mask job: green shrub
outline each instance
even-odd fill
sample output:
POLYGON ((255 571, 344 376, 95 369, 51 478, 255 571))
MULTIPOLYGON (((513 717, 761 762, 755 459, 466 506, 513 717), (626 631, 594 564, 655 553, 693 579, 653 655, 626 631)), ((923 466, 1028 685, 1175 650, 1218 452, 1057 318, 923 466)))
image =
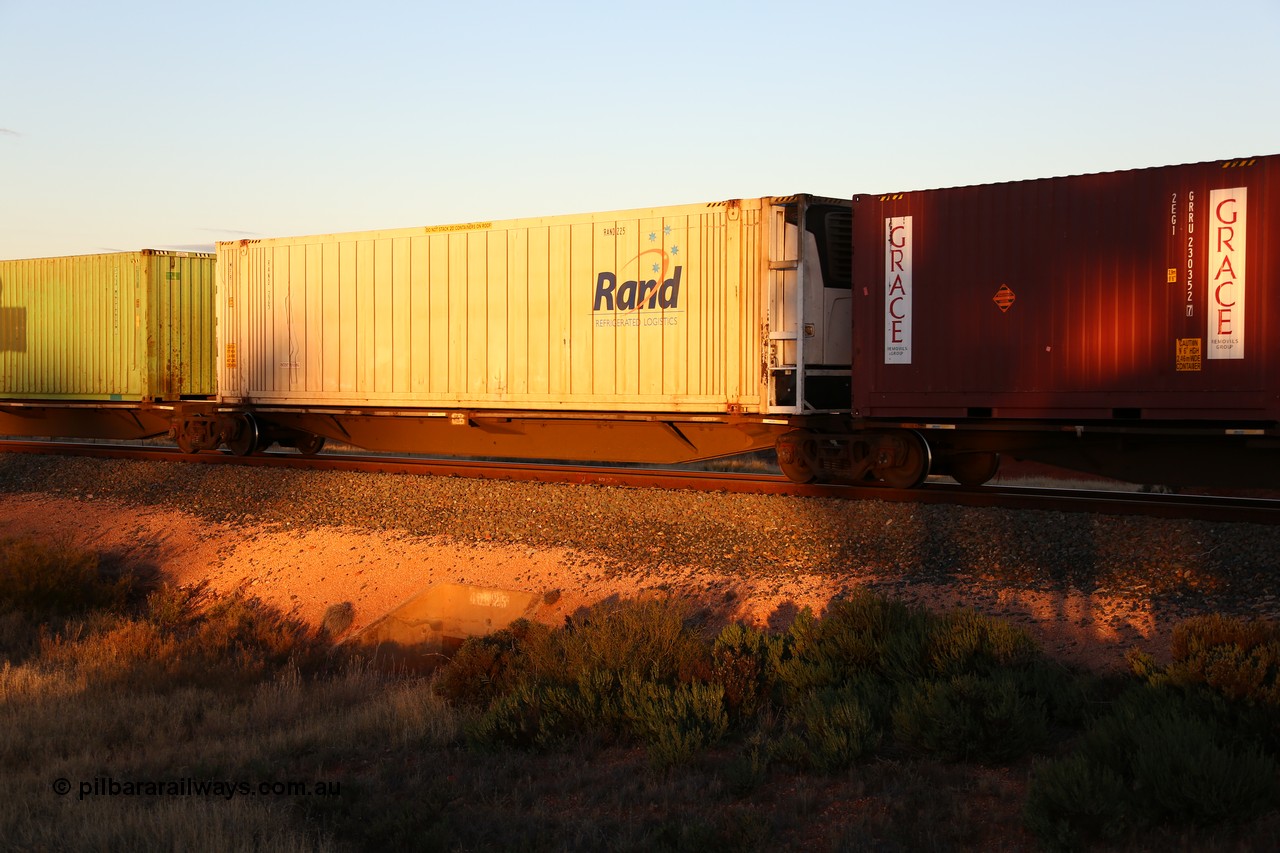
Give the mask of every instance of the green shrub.
POLYGON ((1129 788, 1121 776, 1108 767, 1092 761, 1080 753, 1046 762, 1036 766, 1024 807, 1024 823, 1045 847, 1052 849, 1074 849, 1105 839, 1113 840, 1121 836, 1129 824, 1131 809, 1129 788))
POLYGON ((1101 697, 1113 695, 1116 688, 1114 678, 1073 671, 1056 662, 1041 657, 1034 662, 1012 669, 1024 695, 1043 703, 1049 724, 1067 729, 1078 730, 1086 724, 1091 708, 1101 701, 1101 697))
POLYGON ((805 611, 794 623, 779 654, 776 677, 789 710, 792 738, 785 754, 805 756, 809 764, 827 767, 844 766, 846 756, 864 748, 892 724, 899 741, 915 749, 955 759, 1006 760, 1046 744, 1050 720, 1076 721, 1082 712, 1083 695, 1065 672, 1047 665, 1031 635, 1009 624, 966 609, 940 616, 865 592, 834 605, 821 621, 805 611), (842 733, 825 722, 814 729, 814 721, 823 719, 822 707, 830 710, 831 694, 856 683, 861 707, 850 732, 842 733), (861 721, 865 715, 870 730, 860 731, 861 721))
POLYGON ((556 632, 548 649, 554 656, 541 671, 542 677, 556 677, 557 671, 572 682, 583 672, 597 670, 620 673, 635 673, 653 681, 665 683, 688 683, 696 680, 707 681, 712 673, 708 640, 692 628, 689 604, 677 599, 645 599, 607 602, 593 608, 583 616, 567 623, 564 630, 556 632))
POLYGON ((871 671, 897 683, 922 678, 941 678, 967 673, 990 673, 1004 668, 1028 666, 1042 657, 1033 638, 1025 631, 1009 623, 965 609, 939 616, 901 602, 886 600, 868 592, 860 592, 851 598, 834 604, 820 621, 806 610, 793 622, 779 676, 790 688, 799 690, 836 684, 859 672, 871 671))
POLYGON ((1205 614, 1191 617, 1175 626, 1170 642, 1171 657, 1176 661, 1183 661, 1193 658, 1203 649, 1227 645, 1237 646, 1246 652, 1279 639, 1276 626, 1266 620, 1245 620, 1237 617, 1220 614, 1205 614))
POLYGON ((860 675, 871 673, 896 680, 925 674, 931 616, 921 609, 881 598, 869 592, 860 591, 851 598, 834 603, 820 621, 807 609, 800 614, 789 629, 777 666, 777 679, 792 696, 801 696, 811 690, 837 686, 860 675))
POLYGON ((929 632, 927 659, 930 674, 941 677, 970 673, 987 673, 1007 668, 1027 666, 1041 657, 1039 647, 1030 634, 1008 622, 980 614, 970 608, 951 612, 935 618, 929 632))
POLYGON ((497 695, 481 715, 466 726, 466 735, 471 742, 489 747, 547 747, 579 731, 579 694, 576 689, 563 686, 522 683, 513 686, 511 692, 497 695))
POLYGON ((1215 614, 1190 618, 1175 627, 1171 641, 1172 663, 1161 667, 1151 655, 1134 649, 1127 656, 1133 672, 1153 688, 1167 688, 1178 692, 1186 702, 1196 704, 1202 714, 1210 717, 1221 727, 1246 740, 1257 742, 1274 757, 1280 755, 1280 632, 1274 623, 1260 620, 1247 620, 1215 614))
POLYGON ((622 678, 620 700, 621 712, 631 733, 646 743, 653 764, 662 767, 686 763, 699 751, 715 744, 727 733, 729 722, 724 703, 724 691, 721 686, 699 682, 669 685, 643 679, 632 673, 622 678))
POLYGON ((788 750, 790 760, 823 772, 847 768, 879 745, 883 736, 883 695, 876 697, 878 685, 865 680, 860 683, 847 685, 843 688, 814 691, 787 711, 793 735, 788 750))
POLYGON ((1212 825, 1237 822, 1253 818, 1276 804, 1278 765, 1212 715, 1203 714, 1206 704, 1194 704, 1175 694, 1169 694, 1166 706, 1142 716, 1130 715, 1122 717, 1105 744, 1100 744, 1091 751, 1097 757, 1123 737, 1130 742, 1115 752, 1129 756, 1129 769, 1135 789, 1142 795, 1138 805, 1144 817, 1152 824, 1170 823, 1212 825))
POLYGON ((903 744, 950 758, 1009 759, 1045 744, 1050 721, 1080 719, 1084 699, 1065 672, 1047 664, 1026 632, 966 610, 938 618, 921 609, 863 592, 834 604, 822 620, 804 610, 785 635, 772 636, 742 625, 726 626, 711 643, 695 627, 684 604, 658 600, 610 602, 569 621, 557 631, 522 622, 488 637, 471 639, 438 675, 437 690, 447 698, 483 709, 470 733, 477 742, 538 746, 587 733, 606 740, 629 739, 647 743, 655 764, 677 764, 724 737, 732 725, 775 727, 783 742, 773 756, 823 770, 847 767, 881 745, 892 726, 903 744))
POLYGON ((1276 763, 1256 750, 1226 743, 1220 730, 1210 722, 1196 717, 1174 712, 1147 720, 1134 733, 1135 744, 1133 770, 1134 783, 1143 795, 1141 803, 1151 823, 1190 823, 1208 825, 1242 822, 1258 816, 1276 804, 1276 763))
POLYGON ((778 662, 783 654, 784 643, 781 637, 768 635, 753 628, 735 623, 724 628, 713 644, 711 656, 712 680, 723 688, 725 708, 734 722, 754 718, 768 700, 775 680, 778 662))
POLYGON ((1016 671, 1005 671, 986 676, 967 673, 940 680, 920 681, 905 690, 893 713, 894 735, 907 747, 951 760, 1006 761, 1043 747, 1047 741, 1048 721, 1044 702, 1026 692, 1016 671))
POLYGON ((1150 719, 1171 713, 1185 713, 1212 714, 1212 699, 1206 695, 1186 696, 1166 687, 1133 687, 1123 694, 1110 706, 1110 710, 1092 722, 1079 743, 1078 750, 1092 762, 1109 767, 1126 779, 1132 778, 1132 769, 1137 757, 1138 741, 1134 734, 1149 723, 1150 719), (1201 698, 1208 704, 1198 703, 1201 698))
POLYGON ((1111 713, 1098 720, 1084 735, 1078 752, 1067 761, 1043 766, 1032 781, 1026 814, 1028 826, 1046 843, 1064 844, 1073 838, 1086 840, 1113 836, 1118 827, 1231 825, 1252 819, 1277 806, 1277 766, 1246 733, 1232 729, 1223 699, 1200 691, 1185 692, 1166 686, 1145 686, 1122 696, 1111 713), (1110 797, 1116 804, 1104 810, 1099 807, 1110 797))
POLYGON ((645 743, 656 766, 668 766, 687 762, 702 749, 721 741, 729 726, 721 686, 703 683, 669 685, 646 679, 634 673, 617 674, 596 670, 581 674, 576 685, 521 682, 510 692, 494 698, 468 730, 468 736, 477 743, 488 745, 503 744, 526 747, 544 747, 588 733, 607 739, 628 738, 645 743))
POLYGON ((1190 618, 1175 627, 1171 641, 1172 664, 1164 672, 1170 683, 1178 685, 1204 684, 1230 700, 1254 703, 1280 709, 1280 633, 1273 624, 1262 621, 1247 621, 1215 614, 1190 618))
POLYGON ((575 686, 586 673, 635 674, 659 683, 687 683, 710 680, 712 669, 709 643, 686 625, 688 607, 678 602, 649 600, 612 602, 596 607, 557 631, 523 619, 492 635, 468 639, 438 675, 437 690, 451 700, 480 707, 523 684, 575 686))
POLYGON ((468 733, 477 743, 540 746, 587 733, 607 739, 631 738, 648 744, 653 762, 663 766, 687 761, 695 752, 720 740, 730 725, 723 686, 710 681, 713 670, 710 644, 690 627, 687 606, 673 601, 617 601, 595 608, 556 632, 524 621, 490 636, 468 640, 438 675, 437 690, 445 697, 484 709, 468 733))
MULTIPOLYGON (((545 644, 551 629, 524 619, 515 621, 507 628, 485 636, 473 637, 465 641, 451 660, 438 673, 435 683, 438 694, 450 700, 471 707, 484 707, 498 697, 514 689, 529 671, 537 677, 538 655, 530 656, 530 648, 545 644)), ((541 666, 550 669, 549 665, 544 661, 541 666)))

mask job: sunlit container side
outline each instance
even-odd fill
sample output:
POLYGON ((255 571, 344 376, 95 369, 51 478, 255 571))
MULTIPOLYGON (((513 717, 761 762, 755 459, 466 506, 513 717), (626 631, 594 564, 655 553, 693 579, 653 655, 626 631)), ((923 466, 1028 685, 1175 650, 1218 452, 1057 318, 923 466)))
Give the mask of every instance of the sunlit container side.
MULTIPOLYGON (((816 242, 797 240, 796 197, 421 228, 219 243, 220 396, 228 403, 628 412, 764 413, 798 406, 773 388, 781 374, 827 358, 821 341, 822 317, 804 318, 803 287, 818 287, 811 311, 823 314, 822 269, 814 256, 805 286, 800 248, 816 242), (811 359, 798 355, 795 340, 807 321, 811 359), (790 331, 769 330, 770 312, 789 317, 790 331)), ((843 342, 843 386, 831 401, 847 409, 848 323, 835 330, 843 342)), ((846 227, 848 202, 826 202, 845 212, 846 227)))
POLYGON ((868 418, 971 419, 1061 418, 1120 421, 1276 421, 1280 416, 1280 302, 1276 236, 1280 230, 1280 157, 1266 157, 1001 184, 859 197, 854 202, 855 322, 854 410, 868 418))
POLYGON ((124 253, 0 261, 0 399, 70 401, 165 401, 215 395, 216 367, 214 301, 216 255, 144 250, 124 253))

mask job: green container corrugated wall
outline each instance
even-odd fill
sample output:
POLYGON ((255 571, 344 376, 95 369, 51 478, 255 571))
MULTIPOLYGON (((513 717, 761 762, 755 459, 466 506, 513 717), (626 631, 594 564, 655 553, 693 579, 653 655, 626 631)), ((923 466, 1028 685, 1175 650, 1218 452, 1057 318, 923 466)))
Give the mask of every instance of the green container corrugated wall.
POLYGON ((0 261, 0 399, 161 401, 214 395, 216 388, 215 327, 214 305, 216 256, 211 254, 144 250, 136 252, 0 261))

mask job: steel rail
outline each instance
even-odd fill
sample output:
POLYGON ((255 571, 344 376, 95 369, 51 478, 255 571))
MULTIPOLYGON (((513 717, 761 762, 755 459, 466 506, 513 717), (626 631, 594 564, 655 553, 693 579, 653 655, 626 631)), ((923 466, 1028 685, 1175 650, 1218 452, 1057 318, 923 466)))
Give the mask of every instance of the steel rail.
POLYGON ((294 452, 268 452, 240 458, 227 452, 187 454, 170 447, 42 441, 0 441, 0 453, 93 457, 192 464, 231 464, 316 470, 472 478, 506 481, 603 485, 616 487, 675 489, 854 500, 1115 515, 1137 515, 1218 522, 1280 524, 1280 500, 1253 498, 996 485, 971 488, 933 481, 917 489, 900 490, 877 486, 797 484, 780 475, 697 471, 682 469, 597 466, 327 453, 307 457, 294 452))

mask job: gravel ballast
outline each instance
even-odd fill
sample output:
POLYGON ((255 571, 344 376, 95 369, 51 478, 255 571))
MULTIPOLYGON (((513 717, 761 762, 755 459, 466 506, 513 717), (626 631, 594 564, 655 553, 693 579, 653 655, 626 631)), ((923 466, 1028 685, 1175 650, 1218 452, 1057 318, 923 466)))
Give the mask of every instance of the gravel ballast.
POLYGON ((563 550, 607 576, 656 581, 703 571, 709 577, 749 578, 764 584, 817 576, 838 587, 844 580, 910 599, 941 587, 952 589, 960 603, 984 609, 1020 592, 1103 597, 1141 603, 1165 623, 1201 611, 1276 618, 1280 527, 1183 521, 1138 517, 749 495, 194 464, 0 454, 0 495, 43 495, 88 506, 105 503, 182 512, 221 530, 343 528, 474 545, 563 550))

